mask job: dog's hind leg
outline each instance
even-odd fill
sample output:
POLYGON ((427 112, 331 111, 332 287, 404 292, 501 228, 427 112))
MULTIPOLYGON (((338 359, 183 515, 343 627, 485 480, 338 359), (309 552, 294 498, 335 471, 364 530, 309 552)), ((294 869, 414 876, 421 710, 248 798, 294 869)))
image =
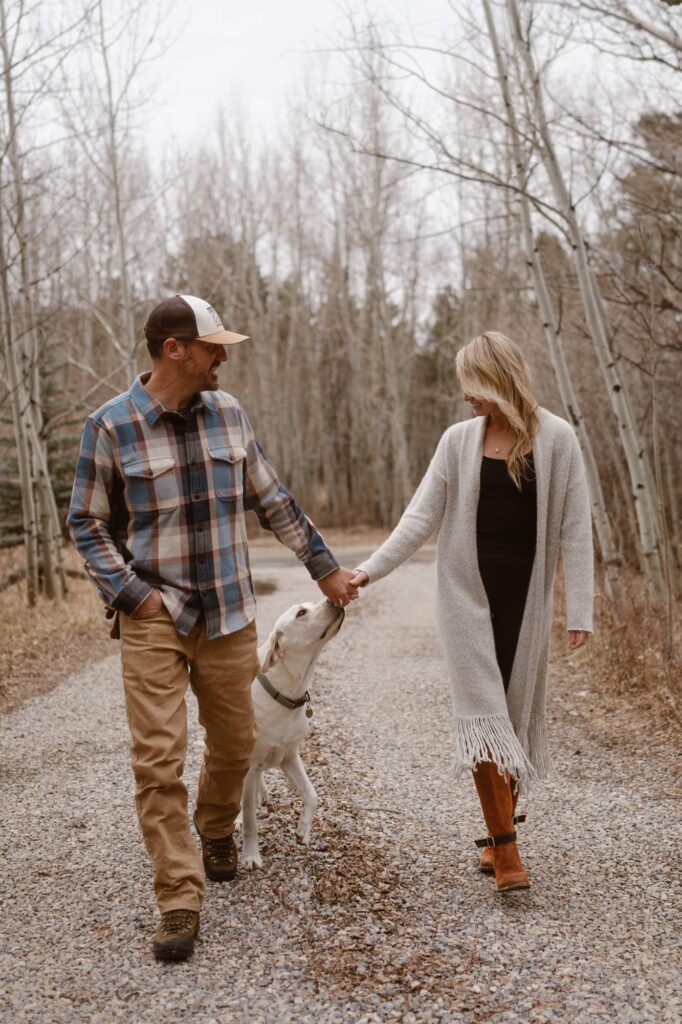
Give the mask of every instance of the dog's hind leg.
POLYGON ((300 795, 303 801, 303 805, 296 828, 296 835, 299 842, 307 846, 309 842, 312 823, 316 813, 318 802, 317 794, 308 776, 304 765, 298 753, 281 763, 281 767, 287 779, 300 795))
POLYGON ((242 812, 243 834, 241 865, 248 870, 262 867, 262 860, 259 852, 257 814, 257 796, 261 770, 252 768, 248 773, 244 782, 242 797, 242 812))

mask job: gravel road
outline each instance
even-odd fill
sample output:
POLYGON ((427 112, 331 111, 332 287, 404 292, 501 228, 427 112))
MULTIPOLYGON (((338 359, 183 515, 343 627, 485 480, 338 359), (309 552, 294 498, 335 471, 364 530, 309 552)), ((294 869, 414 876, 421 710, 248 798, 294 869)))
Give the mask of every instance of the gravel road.
MULTIPOLYGON (((351 609, 339 637, 326 649, 314 680, 314 732, 303 753, 321 800, 310 849, 295 845, 296 804, 280 777, 270 772, 271 806, 260 827, 265 868, 224 885, 209 884, 195 956, 183 965, 156 964, 150 956, 154 911, 150 873, 134 813, 117 645, 103 641, 101 662, 9 715, 2 726, 0 769, 3 874, 1 890, 0 1017, 3 1022, 169 1024, 241 1024, 413 1022, 664 1022, 681 1021, 679 807, 664 752, 645 735, 635 744, 595 719, 597 706, 578 657, 554 673, 549 726, 560 780, 530 795, 521 846, 533 884, 530 892, 500 897, 490 878, 477 874, 474 840, 483 830, 471 779, 452 779, 450 703, 432 612, 433 566, 428 559, 411 563, 367 592, 351 609)), ((317 591, 299 567, 260 560, 255 576, 277 587, 259 600, 259 630, 263 636, 279 613, 296 600, 315 599, 317 591)), ((203 739, 193 710, 186 780, 194 795, 203 739)))

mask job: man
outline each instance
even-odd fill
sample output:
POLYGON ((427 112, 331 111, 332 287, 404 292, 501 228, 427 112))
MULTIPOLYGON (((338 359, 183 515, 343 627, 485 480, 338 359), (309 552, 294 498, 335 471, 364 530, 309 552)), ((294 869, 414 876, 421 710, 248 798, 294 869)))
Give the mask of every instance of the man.
POLYGON ((192 295, 175 295, 154 307, 144 328, 153 369, 139 376, 129 390, 111 400, 86 419, 68 519, 71 536, 114 619, 113 637, 120 635, 124 686, 140 827, 153 864, 155 891, 161 919, 153 940, 156 959, 183 960, 192 953, 207 876, 216 882, 235 878, 237 853, 232 836, 255 734, 250 688, 257 666, 255 603, 248 559, 245 512, 254 509, 261 523, 297 554, 330 602, 341 606, 358 596, 349 570, 340 567, 319 533, 278 480, 237 399, 218 388, 218 367, 227 360, 227 347, 248 339, 227 331, 209 303, 192 295), (186 691, 189 683, 197 697, 206 743, 194 819, 203 852, 199 855, 189 826, 186 789, 181 780, 186 750, 186 691))

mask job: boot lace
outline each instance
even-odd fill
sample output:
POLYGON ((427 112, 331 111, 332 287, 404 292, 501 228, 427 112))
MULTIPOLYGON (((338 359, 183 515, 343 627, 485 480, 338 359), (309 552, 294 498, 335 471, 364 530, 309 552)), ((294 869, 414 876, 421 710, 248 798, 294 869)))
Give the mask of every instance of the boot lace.
POLYGON ((233 853, 234 843, 231 835, 220 838, 205 838, 205 853, 209 860, 216 861, 231 860, 233 853))
POLYGON ((163 914, 161 931, 163 935, 170 935, 177 934, 192 928, 194 916, 193 912, 180 909, 167 912, 163 914))

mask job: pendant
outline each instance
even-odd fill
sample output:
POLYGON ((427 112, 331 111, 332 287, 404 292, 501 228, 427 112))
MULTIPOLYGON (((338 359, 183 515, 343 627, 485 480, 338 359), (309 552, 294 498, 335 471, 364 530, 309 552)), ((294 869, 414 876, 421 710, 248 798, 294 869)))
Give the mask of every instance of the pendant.
POLYGON ((309 704, 306 708, 306 712, 305 713, 307 718, 309 718, 309 719, 313 717, 313 711, 309 704))

